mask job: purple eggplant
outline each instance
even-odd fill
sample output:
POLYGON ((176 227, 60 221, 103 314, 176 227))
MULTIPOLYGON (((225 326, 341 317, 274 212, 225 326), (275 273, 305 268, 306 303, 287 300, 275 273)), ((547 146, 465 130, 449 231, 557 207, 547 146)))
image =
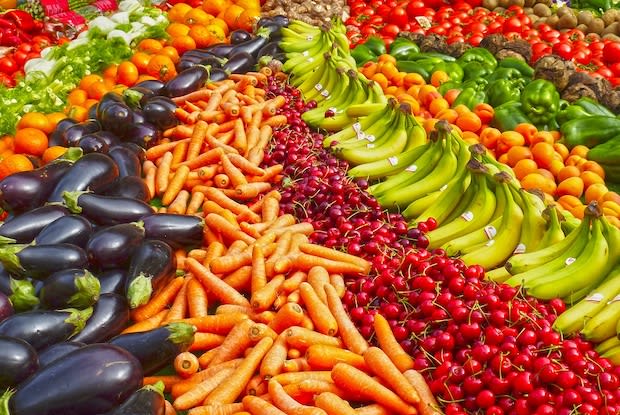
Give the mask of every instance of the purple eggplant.
POLYGON ((41 350, 53 344, 64 341, 78 333, 82 330, 87 320, 92 313, 93 308, 87 308, 83 310, 72 309, 56 310, 36 310, 28 311, 16 314, 0 322, 0 335, 10 336, 21 339, 27 342, 37 350, 41 350))
POLYGON ((146 385, 132 394, 129 398, 118 407, 103 415, 164 415, 165 409, 164 386, 161 381, 153 385, 146 385))
POLYGON ((133 117, 133 112, 126 103, 122 101, 120 102, 115 102, 108 105, 102 110, 98 118, 104 130, 110 131, 120 136, 124 135, 128 125, 134 122, 133 117))
POLYGON ((139 247, 144 239, 144 229, 142 224, 138 223, 124 223, 105 227, 94 233, 86 244, 86 249, 89 263, 96 268, 103 270, 114 268, 125 267, 129 262, 133 255, 135 250, 139 247))
POLYGON ((166 91, 170 97, 176 97, 188 94, 199 89, 205 85, 209 77, 209 72, 206 67, 198 65, 184 70, 166 83, 166 91))
POLYGON ((86 269, 70 268, 65 270, 57 271, 46 278, 41 289, 39 296, 43 308, 52 309, 70 308, 83 309, 93 306, 99 298, 100 292, 100 280, 86 269))
MULTIPOLYGON (((142 168, 138 155, 131 149, 125 146, 117 145, 109 149, 108 155, 115 161, 119 171, 119 178, 130 176, 136 176, 140 177, 142 168)), ((126 143, 130 145, 134 143, 126 143)))
POLYGON ((143 122, 141 123, 134 123, 128 126, 126 133, 123 137, 128 141, 135 143, 145 148, 149 148, 159 142, 162 136, 162 131, 149 122, 143 122))
POLYGON ((142 386, 143 373, 139 361, 124 349, 109 344, 95 344, 82 347, 52 362, 21 383, 14 393, 3 397, 2 407, 8 408, 7 415, 84 415, 103 414, 118 406, 142 386))
POLYGON ((62 196, 65 191, 82 191, 88 189, 97 192, 103 191, 113 183, 118 178, 119 172, 117 165, 112 158, 107 155, 98 153, 91 153, 85 155, 73 164, 70 170, 61 178, 48 198, 48 202, 62 202, 62 196))
POLYGON ((19 312, 32 310, 39 305, 39 299, 37 296, 37 291, 32 281, 28 279, 22 279, 18 280, 11 277, 2 265, 0 274, 0 292, 8 298, 10 305, 10 309, 4 313, 11 311, 19 312))
POLYGON ((269 37, 271 33, 269 27, 263 27, 258 29, 254 38, 241 43, 234 46, 232 51, 227 57, 232 57, 232 55, 241 52, 246 52, 253 56, 256 56, 259 50, 266 45, 269 41, 269 37))
POLYGON ((151 98, 160 95, 149 89, 144 87, 134 86, 123 91, 123 98, 125 103, 135 110, 142 108, 146 104, 147 100, 151 98))
POLYGON ((121 141, 120 138, 115 134, 110 131, 105 131, 101 130, 92 134, 100 138, 104 141, 105 141, 109 148, 110 148, 122 142, 121 141))
POLYGON ((210 71, 209 81, 212 82, 217 82, 222 81, 228 79, 229 75, 229 73, 223 69, 221 68, 212 68, 210 71))
POLYGON ((241 29, 233 30, 230 34, 230 43, 234 45, 236 45, 251 39, 252 38, 252 34, 245 30, 241 29))
POLYGON ((0 236, 4 238, 8 238, 13 240, 18 243, 30 243, 40 233, 43 228, 58 219, 71 213, 68 209, 60 205, 45 205, 18 215, 0 225, 0 236))
POLYGON ((157 80, 146 80, 138 83, 131 88, 143 88, 147 89, 151 91, 156 95, 164 95, 165 83, 161 81, 157 80))
POLYGON ((59 121, 56 125, 55 129, 50 135, 48 142, 48 146, 66 146, 66 140, 64 136, 64 131, 70 127, 77 124, 78 122, 71 118, 66 118, 59 121))
MULTIPOLYGON (((128 141, 124 141, 113 147, 119 147, 127 149, 133 152, 137 157, 141 165, 146 159, 146 150, 141 146, 133 142, 128 141)), ((141 167, 140 169, 140 174, 136 174, 141 177, 141 167)))
POLYGON ((130 320, 130 310, 127 300, 124 296, 113 293, 101 294, 98 301, 93 307, 93 312, 91 316, 87 321, 85 327, 71 339, 73 340, 83 342, 87 344, 105 342, 113 337, 118 335, 127 327, 130 320))
POLYGON ((181 322, 169 324, 149 331, 123 334, 117 336, 108 341, 109 343, 122 348, 128 351, 136 357, 141 363, 145 376, 153 374, 172 363, 176 355, 187 350, 194 340, 195 326, 181 322))
POLYGON ((282 52, 282 51, 279 46, 279 42, 276 42, 272 41, 268 43, 265 46, 259 50, 257 57, 260 58, 264 56, 269 56, 273 57, 282 52))
POLYGON ((69 147, 77 147, 81 138, 86 135, 97 132, 101 130, 101 126, 98 121, 93 119, 90 119, 85 121, 78 124, 72 126, 65 130, 63 134, 64 146, 69 147))
POLYGON ((4 390, 18 386, 21 382, 34 373, 39 369, 39 358, 35 349, 27 342, 18 338, 0 335, 0 390, 4 390))
POLYGON ((131 198, 101 195, 90 192, 65 192, 64 197, 65 205, 70 209, 72 213, 80 213, 97 225, 115 225, 125 223, 134 222, 145 216, 153 214, 153 210, 150 205, 142 201, 131 198))
POLYGON ((54 361, 72 352, 85 346, 86 344, 81 342, 73 341, 64 341, 50 346, 40 351, 38 355, 39 359, 39 369, 47 366, 54 361))
POLYGON ((199 58, 189 58, 187 59, 182 59, 177 63, 176 68, 178 72, 181 72, 198 65, 200 62, 199 58))
POLYGON ((15 311, 9 298, 5 293, 0 291, 0 321, 2 321, 8 317, 14 314, 15 311))
MULTIPOLYGON (((175 113, 177 108, 176 104, 169 97, 153 97, 147 101, 142 110, 145 117, 146 121, 153 124, 158 128, 162 130, 166 130, 175 126, 179 123, 175 113)), ((184 74, 181 73, 167 83, 167 91, 171 91, 169 84, 184 74)))
POLYGON ((92 153, 94 152, 107 154, 109 150, 109 146, 105 139, 95 133, 93 134, 89 134, 81 138, 78 143, 78 147, 82 149, 85 154, 92 153))
POLYGON ((237 45, 234 45, 222 43, 218 43, 208 47, 203 50, 210 53, 222 58, 227 58, 234 52, 237 45))
POLYGON ((104 94, 101 98, 96 106, 96 119, 101 120, 103 117, 105 110, 110 106, 120 103, 125 105, 125 102, 122 95, 113 91, 111 91, 104 94))
POLYGON ((128 268, 125 289, 125 294, 132 309, 144 304, 151 298, 153 292, 165 285, 173 278, 176 270, 176 258, 170 245, 160 240, 152 239, 145 239, 137 248, 133 254, 128 268))
POLYGON ((158 239, 164 241, 170 245, 173 249, 177 249, 185 247, 198 246, 202 244, 204 228, 204 221, 200 218, 196 216, 165 213, 163 214, 155 214, 144 217, 140 220, 144 223, 145 237, 149 239, 158 239))
POLYGON ((34 242, 37 245, 47 245, 64 243, 67 244, 72 244, 83 248, 93 232, 93 227, 90 221, 83 216, 71 214, 57 219, 43 228, 39 234, 35 237, 34 242))
POLYGON ((247 52, 243 51, 236 51, 222 67, 223 70, 229 73, 239 74, 240 73, 246 73, 253 70, 256 64, 256 58, 251 54, 247 52))
POLYGON ((133 176, 126 176, 118 179, 111 188, 107 189, 104 195, 131 198, 147 202, 151 199, 149 190, 145 182, 141 177, 133 176))
POLYGON ((209 72, 211 69, 218 68, 222 68, 222 67, 228 60, 228 59, 216 57, 217 56, 207 56, 199 61, 199 66, 201 66, 209 68, 209 72))
POLYGON ((96 274, 100 282, 100 295, 108 293, 124 294, 124 289, 127 277, 127 273, 126 269, 118 268, 110 269, 96 274))
POLYGON ((28 171, 14 173, 6 177, 0 181, 0 206, 5 210, 12 212, 22 212, 30 210, 40 206, 45 202, 55 186, 70 169, 73 165, 73 161, 60 159, 49 163, 37 169, 28 171))
POLYGON ((69 268, 85 268, 88 263, 88 259, 85 250, 78 246, 70 244, 62 243, 60 244, 40 245, 18 244, 12 244, 0 246, 0 261, 11 274, 20 277, 29 277, 37 279, 44 279, 52 273, 69 268))

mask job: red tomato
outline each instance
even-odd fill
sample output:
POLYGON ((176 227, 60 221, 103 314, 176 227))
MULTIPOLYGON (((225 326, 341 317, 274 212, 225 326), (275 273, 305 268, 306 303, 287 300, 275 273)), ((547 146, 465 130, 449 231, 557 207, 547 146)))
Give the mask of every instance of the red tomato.
POLYGON ((32 45, 29 43, 21 43, 17 48, 18 51, 22 51, 27 53, 31 51, 32 49, 32 45))
POLYGON ((560 42, 558 43, 557 43, 552 47, 553 53, 565 59, 571 59, 572 53, 573 55, 573 50, 572 46, 567 43, 560 42))
POLYGON ((592 54, 590 50, 586 48, 582 48, 575 51, 573 56, 573 60, 578 63, 583 65, 587 65, 591 60, 591 56, 592 54))
POLYGON ((18 66, 16 62, 13 58, 7 56, 3 56, 5 57, 0 58, 0 71, 5 73, 9 75, 13 74, 18 68, 18 66))
POLYGON ((508 19, 504 22, 503 27, 504 32, 521 32, 523 28, 523 25, 519 18, 515 16, 508 19))
POLYGON ((603 58, 606 63, 613 63, 620 62, 620 42, 609 42, 604 45, 603 52, 603 58))
POLYGON ((405 26, 408 22, 409 18, 407 13, 405 9, 401 7, 393 8, 385 20, 389 23, 394 24, 401 28, 405 26))
POLYGON ((594 73, 596 73, 608 79, 613 77, 613 73, 608 67, 604 66, 602 66, 594 73))
POLYGON ((384 36, 391 37, 393 38, 397 36, 400 31, 399 27, 397 25, 393 24, 386 24, 381 30, 381 34, 384 36))
POLYGON ((479 33, 471 35, 468 40, 471 45, 474 46, 478 46, 483 38, 484 36, 481 34, 479 33))
POLYGON ((620 62, 616 62, 616 63, 611 64, 608 66, 609 68, 613 73, 615 77, 620 77, 620 62))
POLYGON ((27 59, 27 57, 28 53, 18 48, 18 50, 14 52, 13 57, 13 58, 19 66, 23 66, 23 65, 27 59))
MULTIPOLYGON (((554 41, 557 41, 560 35, 560 32, 554 29, 551 30, 543 32, 543 34, 542 38, 547 41, 549 41, 555 43, 554 41)), ((540 26, 539 29, 540 31, 540 26)))

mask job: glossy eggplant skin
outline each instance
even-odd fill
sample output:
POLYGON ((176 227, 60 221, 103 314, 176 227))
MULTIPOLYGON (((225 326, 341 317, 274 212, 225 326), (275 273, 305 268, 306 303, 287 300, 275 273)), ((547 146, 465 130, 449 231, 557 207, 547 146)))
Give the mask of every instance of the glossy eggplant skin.
POLYGON ((104 94, 96 106, 96 117, 98 120, 102 119, 107 108, 116 104, 120 103, 125 104, 123 96, 116 92, 111 91, 104 94))
POLYGON ((230 56, 230 58, 221 68, 230 73, 235 73, 235 74, 248 72, 252 70, 256 64, 256 60, 254 56, 247 52, 243 51, 239 51, 230 56))
POLYGON ((118 144, 122 142, 121 141, 119 137, 115 134, 110 131, 98 131, 98 132, 91 134, 93 135, 100 138, 101 139, 108 145, 108 149, 118 144))
POLYGON ((244 42, 251 39, 252 38, 252 34, 245 30, 241 29, 233 30, 230 34, 230 43, 234 45, 244 42))
POLYGON ((8 296, 0 288, 0 322, 7 318, 8 317, 14 314, 14 310, 8 296))
MULTIPOLYGON (((141 173, 141 165, 145 160, 146 162, 146 151, 144 148, 137 144, 132 142, 124 141, 125 142, 121 142, 116 146, 121 147, 129 150, 132 152, 137 156, 140 163, 140 173, 141 173)), ((137 174, 139 175, 137 176, 141 176, 141 174, 137 174)))
POLYGON ((54 361, 86 345, 87 344, 79 342, 73 341, 64 341, 50 346, 39 352, 39 369, 47 366, 54 361))
POLYGON ((70 118, 66 118, 59 121, 56 126, 53 132, 49 135, 48 146, 66 145, 66 141, 63 134, 65 130, 74 125, 78 123, 76 120, 70 118))
POLYGON ((129 176, 141 176, 141 164, 139 158, 133 151, 126 147, 120 146, 114 146, 109 150, 108 154, 115 162, 119 171, 119 178, 129 176))
POLYGON ((228 79, 228 74, 224 69, 220 68, 212 68, 209 79, 211 82, 215 82, 222 81, 226 79, 228 79))
POLYGON ((144 238, 144 228, 138 224, 132 223, 124 223, 103 228, 92 235, 86 245, 86 250, 89 263, 96 268, 102 270, 125 267, 129 262, 135 251, 140 245, 144 238))
POLYGON ((13 239, 18 243, 29 243, 40 233, 43 228, 61 217, 66 216, 70 214, 69 210, 60 205, 46 205, 18 215, 0 225, 0 236, 13 239))
POLYGON ((157 80, 146 80, 138 83, 131 88, 138 88, 138 87, 147 89, 151 91, 156 95, 164 95, 165 83, 161 81, 157 80))
MULTIPOLYGON (((30 277, 37 279, 43 279, 55 272, 69 268, 85 268, 88 263, 88 258, 84 249, 75 245, 64 243, 59 244, 39 245, 28 245, 15 254, 22 269, 15 274, 30 277)), ((8 272, 13 272, 10 268, 8 272)))
POLYGON ((145 216, 153 214, 153 210, 150 205, 142 201, 136 199, 123 197, 100 195, 92 193, 83 193, 77 197, 77 206, 81 209, 80 213, 97 225, 114 225, 136 221, 145 216))
POLYGON ((251 39, 234 46, 234 50, 229 56, 230 58, 234 54, 241 52, 245 52, 253 56, 257 54, 259 50, 267 44, 269 40, 267 35, 259 35, 251 39))
POLYGON ((95 134, 88 134, 80 139, 78 145, 83 151, 86 154, 95 152, 100 153, 107 154, 109 150, 109 146, 105 139, 95 134))
POLYGON ((0 335, 0 390, 4 390, 8 388, 14 388, 21 382, 34 373, 39 369, 39 359, 36 351, 30 344, 23 340, 8 336, 0 335))
POLYGON ((62 202, 64 191, 83 191, 88 189, 97 192, 103 191, 113 183, 119 176, 119 170, 113 159, 107 155, 98 153, 91 153, 85 155, 73 164, 70 170, 61 178, 48 198, 48 202, 62 202))
POLYGON ((143 122, 141 123, 133 123, 129 125, 125 134, 123 137, 129 141, 137 144, 144 148, 148 148, 159 142, 162 136, 162 131, 149 122, 143 122))
POLYGON ((209 72, 204 66, 195 66, 188 69, 182 70, 177 76, 166 83, 166 91, 170 97, 176 97, 184 95, 197 90, 203 86, 207 81, 209 77, 209 72))
POLYGON ((279 48, 279 42, 268 42, 264 47, 259 50, 257 58, 258 57, 259 58, 263 56, 275 56, 283 51, 279 48))
POLYGON ((85 327, 71 340, 82 342, 87 344, 104 342, 121 333, 128 325, 130 318, 130 310, 127 300, 124 296, 113 293, 101 294, 93 309, 93 314, 87 321, 85 327))
POLYGON ((9 410, 11 415, 90 415, 108 412, 123 402, 142 385, 143 373, 138 360, 124 349, 108 344, 95 344, 82 347, 54 361, 20 384, 9 401, 9 410))
POLYGON ((79 145, 79 142, 83 136, 97 132, 101 130, 101 126, 98 121, 93 119, 90 119, 70 127, 64 131, 63 136, 64 143, 63 146, 68 147, 75 147, 79 145))
POLYGON ((84 317, 87 313, 74 310, 34 310, 16 314, 0 322, 0 335, 9 336, 21 339, 27 342, 36 350, 41 350, 53 344, 67 340, 79 330, 83 327, 84 322, 79 320, 80 316, 84 317))
POLYGON ((127 176, 121 177, 105 192, 105 195, 111 196, 131 198, 147 202, 151 199, 149 190, 145 182, 141 177, 135 176, 127 176))
POLYGON ((116 269, 111 269, 98 273, 97 276, 100 282, 100 297, 104 294, 109 293, 124 294, 125 283, 127 276, 127 270, 120 268, 114 268, 116 269))
POLYGON ((239 45, 234 45, 222 43, 218 43, 205 48, 204 50, 217 56, 227 58, 236 51, 235 48, 239 45))
POLYGON ((94 305, 99 298, 100 292, 100 281, 86 269, 69 268, 64 270, 58 271, 47 277, 43 283, 39 296, 42 307, 48 309, 78 308, 79 309, 86 308, 94 305))
POLYGON ((7 211, 16 213, 31 210, 42 205, 47 199, 56 185, 72 166, 73 162, 66 160, 56 160, 34 170, 14 173, 6 177, 0 181, 0 207, 7 211))
POLYGON ((125 286, 125 294, 129 302, 131 308, 135 308, 147 302, 151 297, 152 293, 162 286, 166 285, 173 277, 176 269, 176 258, 173 250, 169 244, 160 240, 154 239, 145 239, 136 249, 133 254, 128 268, 125 286))
POLYGON ((112 411, 105 414, 106 415, 164 415, 165 411, 165 400, 163 392, 159 391, 152 385, 147 385, 133 393, 126 401, 112 411))
POLYGON ((99 119, 103 129, 114 133, 120 136, 124 135, 128 125, 132 124, 134 121, 133 116, 133 112, 129 106, 123 101, 113 103, 105 107, 99 119))
POLYGON ((153 239, 158 239, 166 242, 174 249, 178 249, 184 247, 197 246, 201 244, 203 239, 204 223, 202 219, 195 216, 166 213, 162 214, 155 214, 141 218, 144 225, 146 238, 153 239))
MULTIPOLYGON (((177 106, 170 98, 157 96, 150 99, 147 102, 142 108, 146 121, 151 123, 161 130, 165 130, 173 127, 177 125, 179 121, 178 120, 175 113, 177 106)), ((180 75, 177 75, 177 77, 173 78, 170 82, 177 79, 180 75)))
POLYGON ((74 214, 70 214, 59 218, 44 227, 34 239, 35 245, 47 245, 64 243, 76 245, 83 248, 93 232, 93 227, 90 221, 83 216, 74 214))

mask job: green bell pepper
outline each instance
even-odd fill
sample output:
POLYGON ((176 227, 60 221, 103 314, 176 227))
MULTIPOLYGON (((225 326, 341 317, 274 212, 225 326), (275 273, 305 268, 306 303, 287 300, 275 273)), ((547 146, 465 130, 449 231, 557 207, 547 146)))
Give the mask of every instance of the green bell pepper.
POLYGON ((430 72, 433 73, 437 71, 442 71, 446 73, 451 81, 459 82, 463 80, 464 72, 460 65, 455 62, 442 62, 437 64, 432 68, 430 72))
POLYGON ((561 125, 571 120, 581 118, 589 117, 593 115, 587 111, 582 107, 578 105, 573 104, 558 112, 556 116, 557 122, 561 125))
POLYGON ((466 80, 472 80, 482 78, 486 78, 492 73, 493 69, 478 62, 474 61, 466 63, 463 67, 464 74, 463 79, 466 80))
POLYGON ((477 62, 483 66, 483 67, 488 68, 489 72, 493 71, 497 66, 497 61, 493 55, 487 49, 478 47, 474 47, 467 50, 457 59, 457 62, 464 66, 471 62, 477 62))
POLYGON ((420 53, 411 54, 408 58, 408 60, 416 60, 414 61, 425 59, 435 59, 438 63, 442 61, 447 62, 455 62, 456 58, 452 57, 452 56, 436 52, 418 52, 420 53))
POLYGON ((553 124, 560 105, 560 96, 553 83, 543 79, 537 79, 525 85, 521 97, 522 109, 524 113, 531 121, 535 125, 539 128, 553 124))
POLYGON ((377 56, 387 53, 386 45, 383 39, 379 37, 375 36, 371 36, 362 44, 364 45, 377 56))
POLYGON ((606 107, 598 102, 590 98, 586 97, 581 97, 572 104, 582 107, 586 112, 592 115, 600 115, 612 117, 616 115, 606 107))
POLYGON ((615 117, 611 117, 596 115, 591 117, 573 119, 565 123, 561 126, 562 140, 567 146, 570 149, 578 145, 584 145, 591 148, 607 141, 620 134, 620 119, 615 117))
POLYGON ((521 73, 523 77, 530 78, 534 77, 534 69, 526 62, 522 60, 517 58, 508 57, 503 59, 498 62, 498 68, 510 68, 518 70, 521 73))
POLYGON ((397 37, 394 41, 390 46, 389 53, 392 56, 397 60, 410 60, 410 56, 411 56, 420 52, 419 47, 412 41, 403 37, 397 37))
POLYGON ((522 104, 518 101, 509 101, 495 108, 494 118, 490 124, 501 131, 507 131, 514 130, 517 125, 523 123, 531 123, 531 122, 522 110, 522 104))
POLYGON ((517 69, 511 68, 501 68, 497 67, 487 78, 488 82, 492 83, 497 80, 525 80, 522 74, 517 69))
POLYGON ((426 62, 422 61, 397 61, 396 66, 399 71, 409 73, 416 73, 422 76, 427 83, 430 79, 430 71, 436 63, 435 61, 426 62))
POLYGON ((354 59, 358 67, 363 65, 367 62, 376 60, 377 56, 364 44, 360 44, 350 51, 351 55, 354 59))
POLYGON ((467 106, 471 111, 479 104, 484 102, 486 97, 484 90, 480 90, 475 87, 467 87, 462 90, 454 101, 452 106, 455 107, 458 105, 463 105, 467 106))
POLYGON ((494 107, 497 107, 507 102, 520 100, 522 86, 518 84, 522 81, 507 79, 499 79, 489 83, 489 84, 486 90, 487 103, 494 107))
POLYGON ((445 95, 446 92, 451 89, 459 89, 463 88, 461 82, 452 81, 448 81, 443 83, 437 88, 440 94, 445 95))
POLYGON ((612 138, 604 143, 597 145, 590 149, 588 153, 588 159, 596 162, 600 164, 604 164, 615 165, 620 166, 620 135, 619 135, 612 138))

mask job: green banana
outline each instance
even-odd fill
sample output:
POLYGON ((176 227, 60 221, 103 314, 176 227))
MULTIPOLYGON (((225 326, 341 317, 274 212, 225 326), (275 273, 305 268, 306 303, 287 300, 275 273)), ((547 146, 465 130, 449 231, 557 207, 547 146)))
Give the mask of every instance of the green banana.
POLYGON ((619 347, 615 347, 608 350, 602 354, 601 353, 601 357, 608 359, 609 361, 615 365, 620 365, 620 345, 619 347))
POLYGON ((388 104, 384 104, 383 109, 360 119, 355 123, 336 133, 325 137, 322 145, 327 148, 330 147, 332 142, 343 143, 352 140, 358 140, 360 136, 360 132, 369 128, 376 123, 385 122, 386 118, 393 112, 392 107, 388 104))
POLYGON ((496 283, 501 283, 510 278, 511 275, 503 266, 498 268, 485 272, 485 279, 492 281, 496 283))
POLYGON ((560 213, 555 205, 549 205, 543 212, 543 217, 545 217, 548 225, 544 235, 540 242, 539 247, 546 247, 557 243, 563 240, 565 237, 564 233, 561 228, 560 217, 560 213))
POLYGON ((382 160, 358 165, 349 169, 347 173, 350 177, 357 178, 377 179, 395 174, 401 171, 415 162, 426 150, 426 149, 423 145, 402 153, 382 160))
POLYGON ((620 347, 620 338, 617 337, 619 336, 614 336, 600 343, 595 346, 595 351, 601 355, 616 347, 620 347))
POLYGON ((368 102, 361 102, 356 104, 350 105, 345 111, 348 116, 354 118, 366 116, 371 114, 384 108, 384 103, 368 102))
POLYGON ((518 254, 522 253, 535 251, 539 245, 540 241, 543 237, 547 223, 544 218, 534 204, 530 202, 531 198, 528 196, 536 197, 521 188, 511 187, 514 199, 519 205, 523 211, 524 215, 524 219, 521 229, 521 236, 514 254, 518 254))
MULTIPOLYGON (((471 252, 483 247, 485 245, 497 234, 497 230, 501 224, 504 216, 500 216, 485 225, 457 238, 449 241, 441 246, 449 256, 454 256, 461 255, 466 252, 471 252)), ((504 197, 497 197, 497 206, 505 203, 504 197)))
POLYGON ((388 140, 395 129, 403 127, 404 122, 402 118, 402 114, 398 107, 391 107, 391 112, 378 121, 366 128, 361 128, 355 133, 357 134, 356 138, 345 141, 341 141, 337 144, 332 146, 332 150, 337 151, 347 149, 365 149, 380 145, 384 140, 388 140), (372 143, 374 145, 367 146, 372 143))

